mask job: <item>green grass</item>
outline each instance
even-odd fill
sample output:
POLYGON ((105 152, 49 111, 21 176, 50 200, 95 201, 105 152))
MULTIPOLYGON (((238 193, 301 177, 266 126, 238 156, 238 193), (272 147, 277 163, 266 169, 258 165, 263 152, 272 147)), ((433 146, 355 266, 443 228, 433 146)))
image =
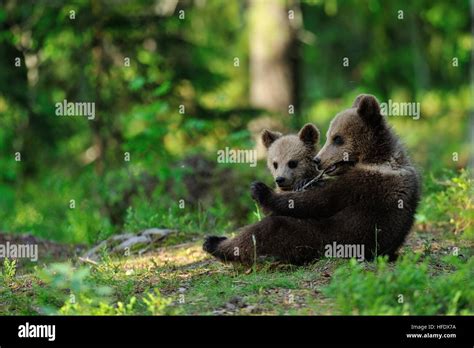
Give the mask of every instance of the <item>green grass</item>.
POLYGON ((152 254, 139 258, 104 259, 96 265, 73 265, 69 263, 51 264, 36 268, 33 272, 25 274, 12 270, 12 263, 5 262, 1 278, 2 286, 0 290, 0 313, 16 315, 60 314, 79 315, 171 315, 175 314, 194 315, 318 315, 341 314, 385 315, 396 314, 474 314, 473 257, 458 256, 442 257, 408 253, 395 263, 388 263, 382 258, 372 263, 359 263, 354 260, 325 259, 303 267, 287 266, 268 263, 257 265, 256 270, 230 265, 224 265, 208 258, 201 250, 198 242, 171 249, 166 248, 159 254, 152 254))
MULTIPOLYGON (((179 231, 164 241, 161 248, 140 257, 135 254, 118 257, 103 251, 98 263, 84 263, 75 257, 59 263, 52 256, 48 259, 41 258, 38 264, 17 264, 13 261, 4 260, 0 275, 0 314, 11 315, 67 314, 76 315, 198 315, 318 315, 351 314, 373 315, 474 314, 474 242, 469 232, 472 228, 472 197, 470 193, 471 182, 466 173, 462 172, 458 175, 440 183, 434 181, 422 201, 414 231, 410 235, 402 250, 402 256, 392 264, 381 258, 374 262, 359 263, 354 260, 325 259, 300 267, 267 262, 247 268, 235 265, 225 265, 209 257, 201 250, 202 236, 209 231, 230 234, 224 205, 218 202, 213 210, 201 210, 184 213, 177 208, 157 212, 145 202, 136 205, 128 211, 125 221, 128 230, 134 231, 153 226, 160 220, 163 227, 174 228, 179 226, 179 231)), ((260 218, 258 209, 250 217, 254 221, 260 218)))
POLYGON ((347 265, 338 269, 335 273, 333 282, 325 290, 328 295, 334 298, 342 314, 383 315, 434 315, 441 314, 454 315, 461 314, 470 315, 474 314, 474 259, 462 262, 459 258, 452 256, 440 260, 436 259, 419 261, 419 255, 410 254, 405 256, 395 264, 389 264, 385 259, 379 258, 374 264, 358 264, 354 259, 347 265), (437 274, 435 266, 444 268, 444 272, 437 274))
POLYGON ((448 173, 447 178, 441 179, 436 179, 432 176, 428 176, 425 185, 427 192, 417 213, 417 220, 421 223, 428 223, 434 228, 438 228, 452 233, 456 235, 461 235, 465 238, 474 240, 474 193, 473 182, 470 171, 465 170, 461 170, 459 174, 455 175, 448 173))

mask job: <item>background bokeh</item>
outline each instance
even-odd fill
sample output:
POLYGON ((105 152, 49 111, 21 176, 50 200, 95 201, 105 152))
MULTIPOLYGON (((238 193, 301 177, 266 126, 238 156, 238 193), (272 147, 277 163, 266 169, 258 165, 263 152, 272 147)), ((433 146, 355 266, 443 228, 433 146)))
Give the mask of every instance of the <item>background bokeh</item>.
POLYGON ((472 233, 472 192, 467 168, 472 164, 472 34, 469 2, 465 0, 388 2, 380 0, 248 1, 200 0, 190 1, 28 1, 4 0, 0 12, 0 230, 12 233, 30 232, 35 235, 63 242, 94 243, 115 233, 151 227, 173 227, 190 234, 225 233, 258 218, 247 188, 254 179, 272 183, 263 159, 255 169, 246 164, 218 164, 215 151, 226 148, 253 149, 258 132, 264 127, 293 132, 306 122, 314 122, 324 134, 332 117, 339 111, 350 106, 358 93, 373 93, 381 101, 420 102, 421 118, 389 117, 389 121, 397 131, 423 175, 424 194, 417 218, 418 230, 441 227, 452 234, 472 233), (55 104, 64 100, 95 102, 96 119, 55 116, 55 104), (126 152, 130 153, 130 161, 123 160, 126 152), (22 161, 14 161, 19 151, 22 161), (75 201, 75 209, 70 208, 71 199, 75 201))

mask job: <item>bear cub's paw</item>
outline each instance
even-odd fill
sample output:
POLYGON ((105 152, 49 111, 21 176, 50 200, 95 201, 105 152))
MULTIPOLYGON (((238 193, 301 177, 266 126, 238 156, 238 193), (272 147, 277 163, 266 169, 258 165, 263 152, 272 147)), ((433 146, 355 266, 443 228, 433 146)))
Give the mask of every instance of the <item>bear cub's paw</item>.
POLYGON ((262 203, 266 201, 272 194, 272 189, 268 187, 268 186, 261 182, 253 182, 251 185, 251 195, 254 200, 259 203, 262 203))
POLYGON ((297 192, 302 192, 306 189, 305 188, 304 186, 311 180, 309 179, 303 179, 299 181, 294 185, 293 190, 297 192))
POLYGON ((216 251, 219 244, 223 241, 227 239, 227 237, 213 236, 206 236, 205 239, 203 246, 203 250, 213 255, 216 254, 216 251))

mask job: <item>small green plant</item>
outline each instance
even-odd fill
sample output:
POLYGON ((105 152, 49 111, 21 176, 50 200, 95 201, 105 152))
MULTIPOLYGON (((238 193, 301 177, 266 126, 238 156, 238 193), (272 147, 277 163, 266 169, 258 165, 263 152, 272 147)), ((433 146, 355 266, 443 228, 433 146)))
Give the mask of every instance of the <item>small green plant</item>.
POLYGON ((162 297, 162 296, 158 289, 155 289, 153 293, 149 293, 143 298, 143 302, 145 303, 147 310, 151 315, 167 315, 174 314, 174 311, 170 307, 172 300, 162 297))
POLYGON ((262 219, 260 211, 258 204, 255 203, 255 211, 253 213, 255 217, 256 217, 258 221, 261 221, 262 219))
POLYGON ((45 313, 56 314, 112 314, 109 309, 109 297, 113 291, 109 287, 103 286, 99 286, 91 281, 90 276, 90 268, 86 267, 81 267, 77 268, 68 263, 55 263, 46 268, 42 269, 38 271, 38 277, 44 282, 44 286, 37 289, 40 295, 39 297, 43 305, 43 309, 45 313), (56 304, 60 304, 58 309, 56 304))
POLYGON ((134 295, 130 300, 128 304, 125 304, 119 301, 115 310, 115 314, 120 315, 130 315, 134 313, 134 307, 136 303, 136 298, 134 295))
POLYGON ((11 260, 11 261, 7 258, 5 258, 4 261, 3 266, 3 270, 1 273, 1 277, 3 281, 5 284, 9 284, 14 278, 16 273, 16 260, 11 260))
POLYGON ((423 242, 423 252, 426 256, 431 254, 432 252, 432 241, 429 239, 424 239, 423 242))

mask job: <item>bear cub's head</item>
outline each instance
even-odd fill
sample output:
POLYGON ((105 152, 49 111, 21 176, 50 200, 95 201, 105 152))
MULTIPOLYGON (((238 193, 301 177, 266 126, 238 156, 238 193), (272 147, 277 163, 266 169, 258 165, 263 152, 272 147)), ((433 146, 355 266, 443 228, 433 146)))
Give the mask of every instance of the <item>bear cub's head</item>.
POLYGON ((375 164, 389 161, 394 154, 397 145, 397 141, 390 129, 381 113, 379 104, 376 98, 371 95, 359 95, 355 100, 352 107, 339 113, 331 122, 326 135, 327 137, 326 142, 322 148, 314 159, 319 169, 324 171, 328 175, 336 175, 344 171, 344 169, 360 162, 368 164, 375 164))
POLYGON ((315 177, 319 173, 313 159, 317 152, 317 146, 320 134, 316 126, 312 124, 307 124, 301 128, 298 134, 282 135, 282 133, 265 130, 262 133, 262 141, 268 151, 267 160, 267 165, 273 176, 278 189, 285 191, 291 191, 298 182, 315 177))

